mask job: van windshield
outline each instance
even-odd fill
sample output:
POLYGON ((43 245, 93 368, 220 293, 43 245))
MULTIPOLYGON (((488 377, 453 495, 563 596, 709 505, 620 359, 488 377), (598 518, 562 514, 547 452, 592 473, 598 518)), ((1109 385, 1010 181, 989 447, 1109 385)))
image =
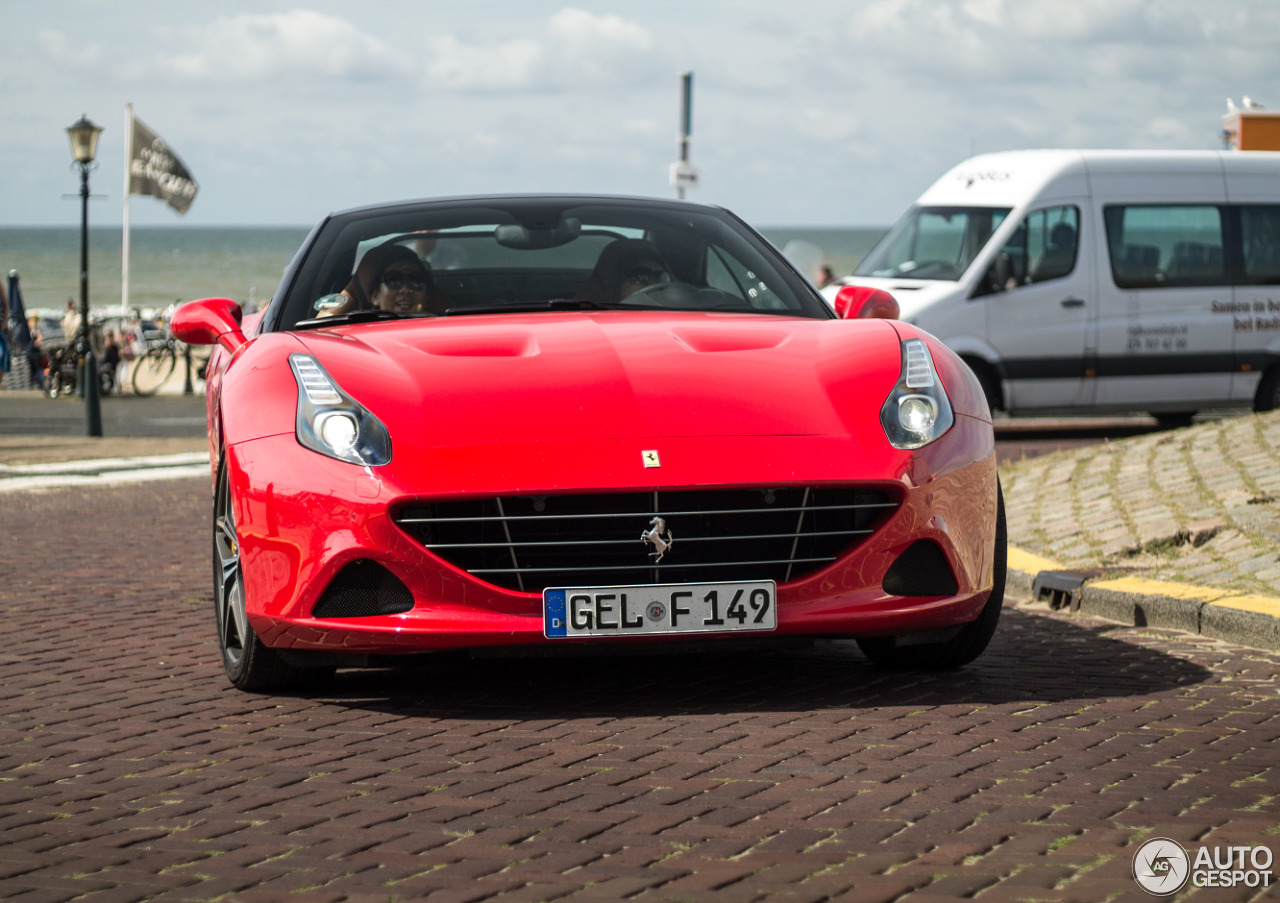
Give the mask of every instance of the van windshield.
POLYGON ((955 281, 959 279, 1009 213, 1011 208, 963 207, 915 207, 908 211, 867 255, 855 270, 854 276, 865 276, 955 281))

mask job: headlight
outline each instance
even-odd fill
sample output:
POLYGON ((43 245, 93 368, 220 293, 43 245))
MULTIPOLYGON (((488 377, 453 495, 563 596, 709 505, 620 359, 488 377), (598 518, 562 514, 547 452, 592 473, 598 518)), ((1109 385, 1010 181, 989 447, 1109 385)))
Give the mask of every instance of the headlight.
POLYGON ((375 466, 386 464, 392 459, 390 437, 384 425, 364 407, 346 395, 312 355, 294 354, 288 358, 299 388, 296 424, 296 436, 302 445, 327 456, 353 464, 375 466))
POLYGON ((951 406, 939 379, 927 345, 922 339, 909 339, 901 343, 902 361, 899 381, 882 406, 881 415, 882 426, 891 444, 899 449, 918 449, 932 442, 948 430, 954 422, 951 406))

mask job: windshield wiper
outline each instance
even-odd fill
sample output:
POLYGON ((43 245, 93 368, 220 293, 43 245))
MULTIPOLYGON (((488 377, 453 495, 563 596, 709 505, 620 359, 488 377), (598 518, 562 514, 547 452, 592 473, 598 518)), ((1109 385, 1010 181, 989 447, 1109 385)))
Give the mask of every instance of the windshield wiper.
POLYGON ((357 310, 338 315, 300 320, 294 325, 294 329, 305 329, 384 320, 396 320, 420 316, 420 314, 404 313, 376 308, 372 309, 357 310))
POLYGON ((496 313, 571 310, 590 310, 605 309, 605 306, 592 301, 569 298, 558 298, 546 300, 498 302, 475 306, 451 307, 446 310, 444 315, 449 316, 496 313))

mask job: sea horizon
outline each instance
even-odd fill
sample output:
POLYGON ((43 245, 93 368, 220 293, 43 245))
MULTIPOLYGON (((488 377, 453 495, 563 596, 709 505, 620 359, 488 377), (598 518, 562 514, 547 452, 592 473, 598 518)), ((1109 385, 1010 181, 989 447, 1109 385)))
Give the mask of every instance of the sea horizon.
MULTIPOLYGON (((314 226, 134 225, 130 231, 130 280, 127 307, 151 315, 183 301, 199 297, 230 297, 251 310, 271 298, 286 267, 314 226)), ((0 275, 17 269, 24 307, 28 313, 61 314, 68 299, 79 306, 80 226, 0 226, 0 275)), ((816 278, 819 266, 829 266, 836 275, 847 275, 888 227, 764 226, 756 229, 790 258, 809 278, 816 278)), ((89 226, 89 297, 91 310, 101 314, 119 313, 123 296, 122 265, 123 229, 118 226, 89 226)))

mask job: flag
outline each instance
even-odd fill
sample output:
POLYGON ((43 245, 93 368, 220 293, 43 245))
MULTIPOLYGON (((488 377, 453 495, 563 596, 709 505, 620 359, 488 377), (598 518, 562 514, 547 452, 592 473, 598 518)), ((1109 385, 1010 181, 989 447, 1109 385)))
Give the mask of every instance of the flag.
POLYGON ((198 186, 183 163, 164 141, 156 135, 139 120, 133 116, 132 154, 129 164, 129 194, 146 195, 160 198, 180 214, 184 214, 190 206, 198 190, 198 186))

